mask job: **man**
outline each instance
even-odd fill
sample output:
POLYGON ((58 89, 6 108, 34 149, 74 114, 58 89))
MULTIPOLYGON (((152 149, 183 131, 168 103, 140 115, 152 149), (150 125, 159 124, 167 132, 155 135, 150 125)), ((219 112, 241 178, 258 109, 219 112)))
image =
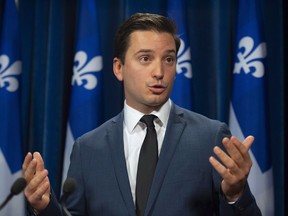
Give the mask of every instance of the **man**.
MULTIPOLYGON (((76 190, 67 200, 68 209, 72 215, 90 216, 101 215, 109 216, 146 215, 162 216, 205 215, 230 215, 261 215, 260 211, 247 183, 247 179, 252 163, 248 152, 254 138, 250 135, 242 143, 231 135, 225 124, 205 117, 177 106, 169 99, 176 72, 176 56, 180 44, 174 23, 162 16, 153 14, 135 14, 122 24, 116 35, 115 42, 115 57, 113 61, 113 67, 114 73, 118 80, 124 82, 125 99, 124 108, 121 113, 94 130, 80 137, 74 144, 68 176, 77 180, 76 190), (142 154, 142 143, 149 130, 157 132, 156 149, 157 153, 156 166, 151 168, 153 174, 150 181, 147 174, 140 176, 144 165, 144 169, 151 165, 152 157, 147 161, 139 163, 142 154), (147 126, 142 121, 142 116, 152 114, 153 126, 147 126), (141 189, 144 178, 145 190, 141 189), (217 156, 218 160, 213 157, 213 153, 217 156), (147 196, 140 197, 147 192, 147 196)), ((44 162, 38 152, 32 154, 28 153, 23 164, 23 172, 28 184, 24 192, 32 209, 42 215, 64 215, 50 187, 48 172, 44 167, 44 162)))

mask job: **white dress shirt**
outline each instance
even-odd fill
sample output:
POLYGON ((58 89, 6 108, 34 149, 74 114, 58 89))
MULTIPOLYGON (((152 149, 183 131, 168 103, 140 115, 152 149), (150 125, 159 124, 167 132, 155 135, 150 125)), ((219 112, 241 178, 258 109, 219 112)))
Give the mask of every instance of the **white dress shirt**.
MULTIPOLYGON (((146 125, 140 121, 140 120, 144 114, 138 111, 127 105, 125 100, 124 107, 124 119, 123 126, 124 150, 126 162, 131 191, 133 198, 134 204, 135 202, 136 180, 138 164, 138 160, 142 144, 144 140, 146 133, 146 125)), ((169 117, 171 107, 171 103, 170 98, 160 109, 159 111, 154 111, 149 114, 153 114, 159 117, 154 119, 155 129, 157 134, 158 146, 158 155, 160 155, 162 145, 169 117)))

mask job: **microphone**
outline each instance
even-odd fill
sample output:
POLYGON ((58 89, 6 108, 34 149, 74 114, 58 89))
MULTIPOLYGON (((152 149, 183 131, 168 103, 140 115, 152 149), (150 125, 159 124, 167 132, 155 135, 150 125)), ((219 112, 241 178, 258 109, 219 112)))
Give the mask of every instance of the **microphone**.
POLYGON ((10 193, 5 200, 0 206, 0 210, 7 204, 14 195, 18 195, 19 193, 23 191, 27 184, 27 182, 25 178, 21 177, 17 179, 13 184, 10 190, 10 193))
POLYGON ((61 204, 65 213, 67 216, 71 216, 71 215, 66 206, 66 201, 69 195, 73 192, 74 192, 74 191, 76 187, 76 180, 73 178, 67 178, 64 183, 63 188, 63 194, 61 198, 61 204))

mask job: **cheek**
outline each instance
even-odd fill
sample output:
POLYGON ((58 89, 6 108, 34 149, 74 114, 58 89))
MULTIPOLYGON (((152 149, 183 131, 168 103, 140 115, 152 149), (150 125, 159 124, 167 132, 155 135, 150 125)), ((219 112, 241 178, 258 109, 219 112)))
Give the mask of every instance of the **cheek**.
POLYGON ((142 87, 145 82, 143 78, 138 74, 134 73, 132 73, 128 76, 127 76, 124 82, 125 85, 126 83, 126 86, 131 90, 129 91, 134 91, 134 93, 138 93, 136 92, 139 91, 142 87))
POLYGON ((131 70, 130 68, 129 74, 127 74, 126 78, 128 78, 130 82, 134 82, 135 86, 137 83, 138 85, 144 83, 145 83, 149 76, 149 71, 148 69, 144 69, 135 67, 131 70))
POLYGON ((172 70, 170 71, 166 74, 166 79, 168 82, 173 83, 176 77, 176 73, 172 70))

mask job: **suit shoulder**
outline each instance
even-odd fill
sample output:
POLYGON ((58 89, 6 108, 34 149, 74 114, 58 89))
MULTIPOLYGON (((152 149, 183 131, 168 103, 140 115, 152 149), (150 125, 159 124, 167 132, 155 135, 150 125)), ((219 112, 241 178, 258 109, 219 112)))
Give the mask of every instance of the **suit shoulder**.
POLYGON ((185 132, 188 136, 192 134, 196 135, 195 136, 212 140, 219 136, 217 143, 221 143, 222 138, 231 136, 231 133, 226 123, 222 122, 221 121, 209 118, 201 114, 182 108, 178 106, 175 106, 175 112, 171 112, 175 114, 175 120, 171 122, 175 123, 180 122, 185 125, 185 132))
POLYGON ((99 138, 104 137, 107 133, 108 130, 119 121, 121 121, 121 113, 117 115, 106 121, 102 124, 96 128, 91 130, 80 136, 77 140, 85 141, 86 140, 90 140, 91 137, 95 137, 99 138))
POLYGON ((197 113, 193 111, 180 107, 176 105, 175 107, 176 113, 179 117, 184 119, 188 124, 190 123, 197 124, 195 123, 200 123, 205 125, 205 124, 209 125, 214 126, 226 125, 226 123, 220 121, 215 119, 210 118, 199 113, 197 113))

